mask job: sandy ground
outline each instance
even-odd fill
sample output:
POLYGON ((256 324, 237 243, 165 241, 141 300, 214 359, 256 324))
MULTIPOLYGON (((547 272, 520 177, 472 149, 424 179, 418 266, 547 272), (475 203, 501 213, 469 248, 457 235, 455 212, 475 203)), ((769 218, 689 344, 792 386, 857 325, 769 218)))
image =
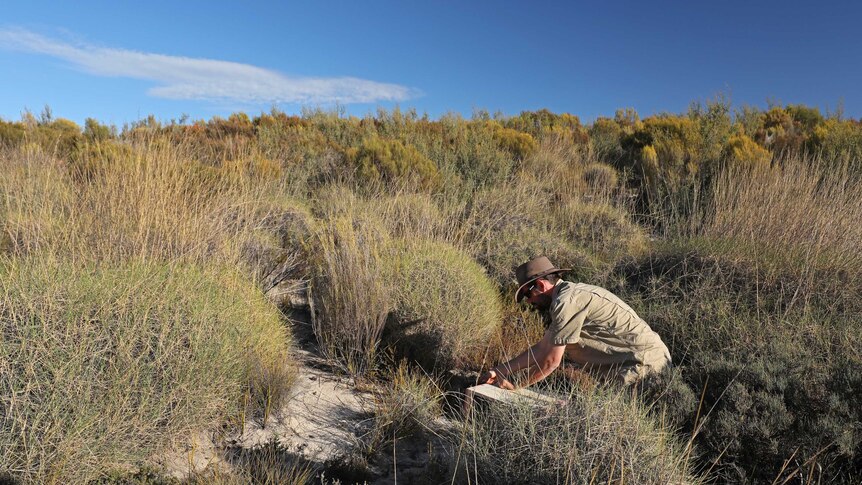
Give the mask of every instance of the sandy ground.
POLYGON ((338 376, 327 370, 325 362, 307 351, 298 351, 298 360, 302 363, 297 380, 284 406, 265 427, 257 423, 249 423, 241 435, 236 438, 235 445, 250 448, 261 445, 275 438, 288 449, 294 451, 307 460, 321 463, 338 458, 351 451, 356 444, 356 429, 372 413, 370 395, 356 390, 349 379, 338 376))
POLYGON ((199 433, 179 449, 156 460, 173 477, 182 479, 215 465, 228 472, 231 468, 228 450, 234 452, 238 449, 252 450, 275 439, 287 450, 312 463, 323 464, 340 458, 352 452, 357 445, 357 431, 369 417, 372 411, 370 395, 356 390, 349 379, 331 373, 322 359, 308 351, 296 350, 296 360, 300 363, 297 380, 282 408, 273 413, 265 424, 255 421, 248 421, 241 433, 220 440, 212 433, 199 433))

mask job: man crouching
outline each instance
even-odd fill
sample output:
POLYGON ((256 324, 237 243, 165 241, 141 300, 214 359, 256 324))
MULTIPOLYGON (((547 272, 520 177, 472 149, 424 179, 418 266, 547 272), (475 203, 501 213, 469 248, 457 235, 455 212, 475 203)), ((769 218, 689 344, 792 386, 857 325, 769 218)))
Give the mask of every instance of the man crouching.
POLYGON ((547 257, 542 256, 531 260, 515 269, 519 287, 515 294, 516 302, 524 298, 536 309, 542 312, 547 329, 542 340, 508 362, 483 373, 477 382, 492 384, 505 389, 515 389, 509 379, 511 375, 524 369, 528 370, 525 387, 544 379, 559 366, 564 357, 597 379, 629 386, 651 374, 660 372, 671 363, 670 353, 658 334, 625 303, 610 291, 593 285, 565 281, 558 276, 569 269, 556 268, 547 257))

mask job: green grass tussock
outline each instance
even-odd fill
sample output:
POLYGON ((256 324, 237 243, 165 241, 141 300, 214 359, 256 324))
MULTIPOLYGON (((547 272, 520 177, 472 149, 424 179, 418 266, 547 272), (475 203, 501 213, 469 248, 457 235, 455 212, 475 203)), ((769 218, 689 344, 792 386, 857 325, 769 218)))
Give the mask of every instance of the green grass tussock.
POLYGON ((232 271, 215 268, 200 269, 140 263, 111 267, 29 259, 4 261, 0 273, 3 338, 0 357, 3 421, 0 431, 1 469, 28 482, 88 481, 112 468, 134 464, 196 430, 209 428, 245 411, 242 396, 249 394, 248 384, 258 370, 250 367, 252 360, 267 369, 286 365, 289 340, 275 310, 262 300, 254 288, 232 271))
POLYGON ((402 240, 395 243, 390 253, 390 267, 386 270, 391 276, 391 289, 393 296, 393 311, 387 324, 387 339, 401 352, 428 370, 435 369, 447 370, 462 361, 471 350, 481 347, 500 324, 501 306, 497 290, 482 268, 465 253, 446 243, 420 240, 402 240))
POLYGON ((634 483, 645 484, 700 483, 691 471, 689 451, 654 417, 638 402, 614 391, 597 389, 564 396, 565 401, 545 408, 521 404, 496 405, 481 413, 474 413, 471 420, 466 422, 460 435, 454 437, 453 447, 463 450, 459 460, 461 477, 479 483, 527 484, 532 483, 634 483))

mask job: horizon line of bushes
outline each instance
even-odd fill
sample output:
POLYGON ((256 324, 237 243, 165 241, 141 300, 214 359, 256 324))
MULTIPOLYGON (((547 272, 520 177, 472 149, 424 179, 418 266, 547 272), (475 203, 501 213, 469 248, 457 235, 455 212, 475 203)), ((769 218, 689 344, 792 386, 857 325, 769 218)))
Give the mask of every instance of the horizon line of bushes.
POLYGON ((421 187, 434 190, 453 179, 443 174, 446 148, 457 150, 466 141, 489 153, 455 154, 456 158, 488 159, 481 166, 465 167, 454 160, 459 178, 481 185, 497 181, 536 151, 539 141, 551 137, 594 154, 596 159, 626 174, 628 185, 656 194, 675 192, 726 166, 758 170, 789 155, 817 156, 825 166, 847 167, 853 172, 862 172, 862 120, 844 119, 840 111, 824 116, 818 108, 799 104, 771 105, 766 109, 746 105, 736 109, 721 95, 712 101, 692 103, 685 114, 660 113, 643 118, 632 108, 617 110, 613 117, 600 116, 593 122, 585 125, 577 116, 543 109, 509 116, 477 109, 469 120, 457 114, 446 114, 435 120, 410 109, 378 110, 376 116, 343 116, 341 112, 304 109, 301 115, 290 115, 277 109, 251 117, 244 112, 188 123, 187 117, 163 123, 152 115, 118 129, 88 117, 83 127, 65 118, 55 118, 47 105, 38 118, 26 110, 19 121, 0 120, 0 145, 15 146, 33 143, 62 157, 84 158, 94 145, 134 140, 144 136, 163 135, 192 144, 203 162, 216 165, 236 159, 251 147, 257 147, 264 158, 298 162, 297 146, 305 147, 308 154, 330 153, 343 160, 365 180, 394 181, 409 177, 421 187))

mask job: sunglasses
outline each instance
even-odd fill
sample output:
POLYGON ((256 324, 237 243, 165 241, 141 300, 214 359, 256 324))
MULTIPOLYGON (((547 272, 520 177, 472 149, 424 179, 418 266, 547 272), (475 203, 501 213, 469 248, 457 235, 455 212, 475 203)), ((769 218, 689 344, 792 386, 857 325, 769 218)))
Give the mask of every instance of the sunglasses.
POLYGON ((538 279, 537 281, 533 283, 529 286, 524 289, 521 294, 521 298, 529 298, 532 291, 537 288, 538 284, 538 279))

